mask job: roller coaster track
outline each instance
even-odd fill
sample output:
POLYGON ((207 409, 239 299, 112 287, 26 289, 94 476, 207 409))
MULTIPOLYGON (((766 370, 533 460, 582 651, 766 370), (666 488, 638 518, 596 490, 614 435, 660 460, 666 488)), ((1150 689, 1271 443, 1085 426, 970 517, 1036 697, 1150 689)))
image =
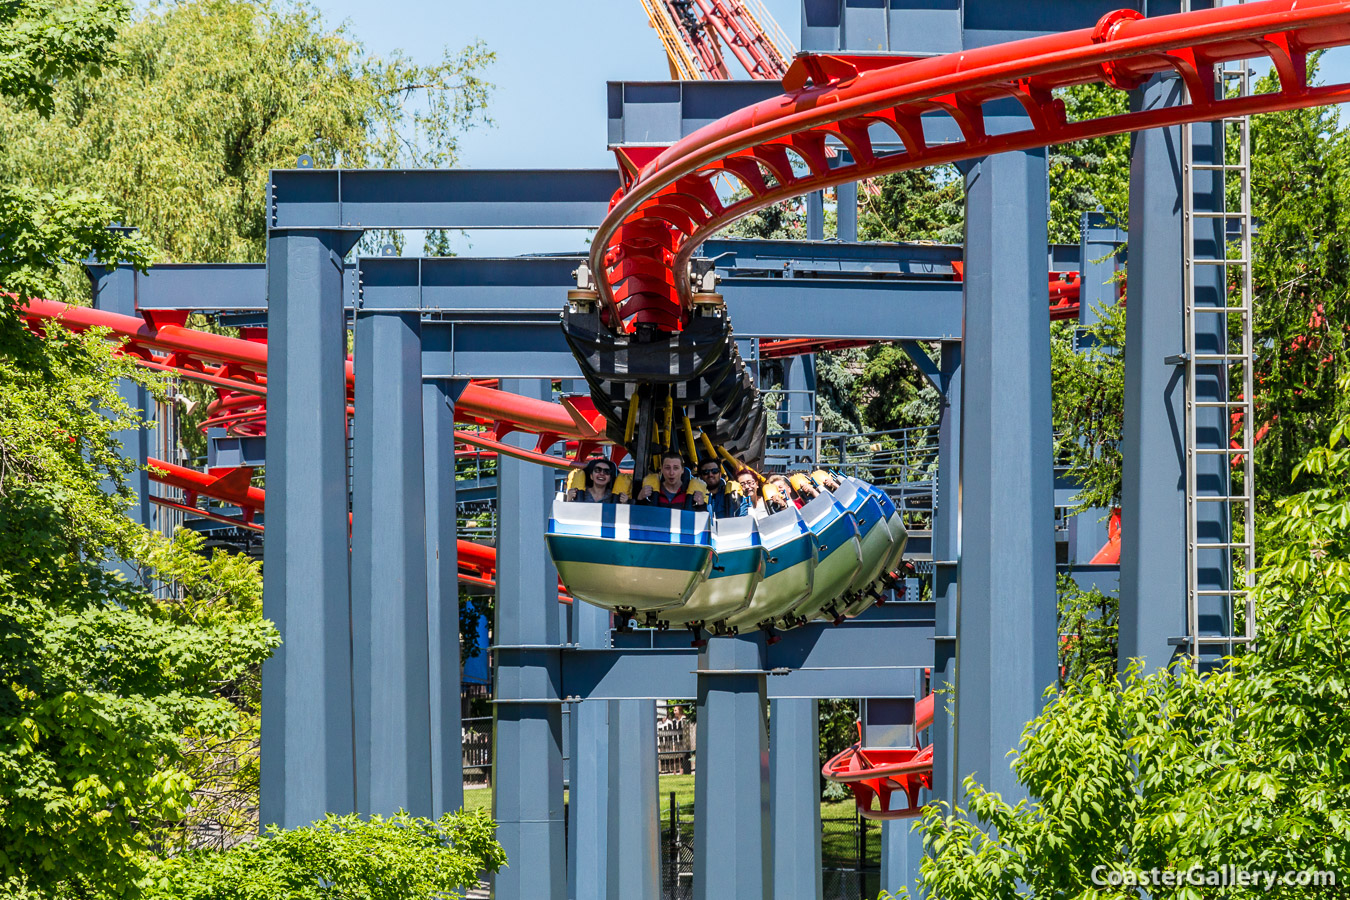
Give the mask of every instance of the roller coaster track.
MULTIPOLYGON (((1350 43, 1350 4, 1339 0, 1271 0, 1150 19, 1128 9, 1106 14, 1094 27, 927 59, 905 60, 820 55, 799 57, 782 81, 786 94, 737 111, 667 148, 620 148, 617 153, 625 180, 593 240, 590 262, 601 320, 613 331, 615 346, 628 346, 625 335, 650 342, 653 331, 677 334, 690 325, 707 280, 695 284, 692 259, 701 243, 729 224, 774 203, 820 189, 905 170, 1151 128, 1335 103, 1350 99, 1350 84, 1314 87, 1308 84, 1307 55, 1316 50, 1350 43), (1071 123, 1054 90, 1084 83, 1105 83, 1121 91, 1137 88, 1154 74, 1175 72, 1187 86, 1188 103, 1071 123), (1216 65, 1267 57, 1278 75, 1279 89, 1273 93, 1220 98, 1214 70, 1216 65), (1025 114, 1026 127, 992 134, 985 124, 985 103, 1012 97, 1025 114), (955 121, 961 139, 940 145, 926 140, 921 116, 937 112, 955 121), (873 143, 873 130, 877 128, 905 148, 889 154, 873 143), (848 149, 852 162, 831 166, 829 149, 838 144, 848 149)), ((919 787, 931 784, 932 747, 895 758, 866 751, 860 742, 825 765, 825 776, 849 785, 863 814, 874 819, 917 815, 919 787), (904 810, 892 813, 889 795, 897 789, 908 795, 904 810)), ((602 370, 587 374, 598 400, 611 388, 602 370)), ((1052 306, 1076 306, 1077 283, 1052 300, 1052 306)), ((924 725, 931 721, 932 697, 924 698, 924 725)))
MULTIPOLYGON (((185 495, 181 501, 163 497, 151 497, 152 501, 158 505, 261 533, 265 527, 255 519, 265 511, 266 494, 264 490, 251 485, 252 467, 234 467, 203 472, 152 458, 147 461, 150 478, 158 483, 181 490, 185 495), (237 517, 198 507, 197 502, 200 497, 209 497, 237 506, 241 512, 237 517)), ((495 548, 489 545, 458 539, 456 553, 459 581, 494 590, 497 559, 495 548)), ((571 602, 571 598, 560 589, 559 598, 561 602, 571 602)))
POLYGON ((695 304, 690 262, 700 243, 734 221, 779 201, 840 184, 911 169, 1156 127, 1342 102, 1350 98, 1350 83, 1313 87, 1307 81, 1307 54, 1350 42, 1350 5, 1340 0, 1269 0, 1155 18, 1122 9, 1105 15, 1094 27, 924 59, 907 60, 821 55, 799 57, 783 80, 786 93, 720 119, 664 150, 629 148, 618 153, 625 178, 593 240, 590 263, 608 325, 617 332, 633 333, 639 324, 677 333, 688 323, 695 304), (1054 89, 1100 82, 1126 91, 1161 72, 1176 72, 1189 88, 1189 103, 1070 123, 1054 89), (1216 100, 1214 64, 1265 57, 1280 76, 1278 92, 1216 100), (1026 117, 1026 127, 992 135, 986 128, 984 104, 1004 98, 1015 98, 1026 117), (961 139, 940 145, 926 141, 920 116, 934 112, 949 116, 960 130, 961 139), (878 125, 905 150, 889 153, 874 147, 871 131, 878 125), (849 149, 853 162, 830 167, 826 148, 834 142, 849 149), (717 185, 727 175, 746 195, 739 199, 717 185))
MULTIPOLYGON (((76 333, 101 328, 110 340, 121 342, 119 353, 134 360, 138 366, 211 386, 217 393, 203 427, 222 427, 237 435, 265 435, 267 343, 220 335, 183 327, 181 315, 175 323, 152 316, 140 318, 31 298, 22 313, 30 328, 40 331, 53 321, 76 333)), ((557 404, 523 397, 476 383, 469 383, 455 402, 456 421, 476 428, 456 431, 456 439, 462 443, 552 466, 568 466, 573 460, 586 458, 603 443, 603 422, 586 398, 567 397, 557 404), (534 448, 519 448, 502 440, 511 432, 523 432, 537 436, 534 448), (565 456, 551 455, 547 452, 561 442, 564 446, 565 456)), ((350 359, 345 369, 349 405, 354 401, 354 374, 350 359)))

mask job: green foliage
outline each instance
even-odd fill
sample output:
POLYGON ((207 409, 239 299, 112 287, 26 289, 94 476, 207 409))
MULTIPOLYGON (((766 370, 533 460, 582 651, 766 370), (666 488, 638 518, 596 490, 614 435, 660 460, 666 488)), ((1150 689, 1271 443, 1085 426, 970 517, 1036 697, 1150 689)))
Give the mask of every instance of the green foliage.
POLYGON ((1086 329, 1081 349, 1076 323, 1062 322, 1052 324, 1051 357, 1053 391, 1052 404, 1056 459, 1069 467, 1070 473, 1079 485, 1074 510, 1119 507, 1123 466, 1122 440, 1124 416, 1124 349, 1126 308, 1122 305, 1099 310, 1100 320, 1086 329))
POLYGON ((875 179, 876 191, 859 190, 860 209, 858 226, 860 239, 874 241, 936 241, 942 243, 959 243, 963 240, 964 218, 964 193, 963 180, 953 165, 894 173, 875 179))
POLYGON ((158 546, 123 515, 129 498, 124 482, 130 466, 119 456, 115 433, 139 421, 115 392, 115 377, 147 379, 97 335, 73 335, 55 328, 45 341, 24 334, 22 352, 0 356, 0 531, 7 537, 0 545, 0 878, 25 876, 32 890, 83 893, 96 886, 114 896, 130 894, 142 868, 141 858, 188 810, 193 784, 185 765, 183 734, 217 735, 237 729, 238 709, 230 694, 252 678, 277 641, 276 632, 244 603, 238 613, 205 615, 206 606, 231 606, 235 595, 256 596, 257 576, 236 561, 189 559, 190 545, 158 546), (104 568, 107 559, 136 559, 143 550, 149 563, 182 579, 184 605, 164 604, 104 568))
POLYGON ((330 816, 312 826, 284 831, 272 830, 260 839, 224 852, 197 852, 165 860, 154 867, 147 878, 146 900, 327 900, 338 897, 348 900, 421 900, 462 896, 461 887, 477 885, 479 871, 497 872, 507 859, 494 834, 495 826, 484 812, 449 814, 436 821, 401 814, 385 819, 374 815, 368 822, 356 816, 330 816))
MULTIPOLYGON (((1128 212, 1129 161, 1130 135, 1118 135, 1072 142, 1049 148, 1050 217, 1049 224, 1049 242, 1079 244, 1081 218, 1084 213, 1100 209, 1121 217, 1122 225, 1128 212)), ((1065 115, 1070 122, 1100 118, 1128 113, 1129 94, 1101 84, 1086 84, 1056 91, 1056 96, 1065 103, 1065 115)))
POLYGON ((941 407, 941 397, 903 348, 893 345, 876 345, 865 349, 866 364, 862 373, 853 384, 851 389, 866 429, 870 431, 881 431, 934 424, 938 419, 941 407))
POLYGON ((266 230, 266 183, 269 169, 293 167, 301 153, 311 153, 316 165, 444 167, 453 164, 460 131, 484 121, 489 86, 481 75, 494 56, 480 44, 472 44, 429 66, 416 63, 399 53, 384 59, 367 54, 343 26, 330 30, 313 7, 288 0, 195 0, 151 5, 117 40, 121 65, 97 78, 78 74, 55 89, 45 118, 22 109, 0 114, 7 140, 0 150, 0 182, 28 183, 43 191, 62 184, 97 184, 124 209, 163 261, 255 261, 263 259, 266 230))
MULTIPOLYGON (((1255 240, 1253 282, 1256 298, 1254 321, 1257 428, 1268 429, 1257 445, 1258 494, 1265 509, 1272 499, 1303 488, 1305 481, 1290 478, 1309 449, 1324 441, 1346 406, 1336 380, 1350 368, 1350 218, 1350 148, 1335 106, 1259 115, 1252 120, 1252 203, 1260 224, 1255 240)), ((1258 92, 1274 88, 1273 75, 1258 83, 1258 92)))
MULTIPOLYGON (((1279 499, 1259 532, 1263 554, 1254 595, 1260 627, 1255 649, 1230 661, 1229 667, 1200 678, 1188 667, 1142 677, 1136 667, 1120 682, 1105 672, 1089 671, 1070 683, 1027 728, 1013 768, 1031 798, 1014 806, 967 781, 967 811, 931 806, 920 825, 932 857, 923 862, 922 877, 928 895, 949 900, 1072 896, 1135 897, 1135 889, 1094 886, 1092 871, 1214 870, 1227 865, 1254 871, 1333 871, 1343 878, 1350 858, 1350 580, 1350 417, 1336 422, 1326 444, 1308 453, 1294 475, 1313 484, 1297 494, 1279 499)), ((1267 896, 1297 898, 1325 895, 1325 889, 1276 885, 1269 892, 1239 887, 1154 886, 1148 892, 1156 898, 1267 896)))
POLYGON ((1070 575, 1060 574, 1057 580, 1059 633, 1064 636, 1060 646, 1061 679, 1066 683, 1094 674, 1113 677, 1116 672, 1119 620, 1119 598, 1096 589, 1086 590, 1079 588, 1070 575))
POLYGON ((12 0, 0 7, 0 94, 42 115, 50 115, 53 109, 56 84, 88 72, 96 72, 110 59, 110 48, 120 22, 125 18, 129 5, 125 0, 98 0, 78 2, 61 2, 57 0, 12 0))

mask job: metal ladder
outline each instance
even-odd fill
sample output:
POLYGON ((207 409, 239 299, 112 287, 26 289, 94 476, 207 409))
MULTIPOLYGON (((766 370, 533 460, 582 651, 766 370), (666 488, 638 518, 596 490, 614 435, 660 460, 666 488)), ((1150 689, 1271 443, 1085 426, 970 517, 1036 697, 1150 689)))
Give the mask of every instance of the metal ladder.
MULTIPOLYGON (((1223 118, 1221 158, 1197 164, 1192 125, 1182 125, 1183 167, 1184 341, 1185 393, 1187 625, 1186 646, 1195 665, 1200 666, 1203 654, 1230 654, 1254 640, 1255 618, 1252 595, 1255 549, 1253 385, 1252 280, 1253 224, 1251 205, 1251 153, 1249 117, 1223 118), (1210 182, 1221 193, 1220 211, 1196 210, 1197 178, 1210 182), (1201 606, 1220 607, 1228 634, 1201 634, 1201 606), (1199 445, 1202 415, 1212 428, 1215 410, 1221 413, 1221 446, 1199 445), (1215 258, 1203 258, 1196 253, 1196 240, 1212 234, 1217 220, 1223 227, 1215 258), (1198 292, 1211 284, 1208 267, 1218 267, 1218 302, 1199 302, 1198 292), (1213 503, 1224 507, 1222 534, 1204 533, 1202 521, 1213 523, 1213 503), (1224 560, 1220 583, 1203 584, 1202 566, 1212 571, 1216 559, 1224 560), (1220 459, 1218 489, 1201 482, 1201 474, 1215 471, 1214 458, 1220 459), (1218 383, 1217 395, 1200 396, 1199 389, 1202 382, 1218 383), (1202 346, 1202 337, 1222 334, 1216 346, 1202 346), (1232 188, 1236 188, 1237 209, 1227 208, 1232 188)), ((1251 94, 1251 71, 1245 59, 1216 73, 1219 90, 1236 90, 1243 96, 1251 94)), ((1190 8, 1189 0, 1182 0, 1183 12, 1190 8)), ((1194 128, 1213 128, 1208 122, 1194 128)))

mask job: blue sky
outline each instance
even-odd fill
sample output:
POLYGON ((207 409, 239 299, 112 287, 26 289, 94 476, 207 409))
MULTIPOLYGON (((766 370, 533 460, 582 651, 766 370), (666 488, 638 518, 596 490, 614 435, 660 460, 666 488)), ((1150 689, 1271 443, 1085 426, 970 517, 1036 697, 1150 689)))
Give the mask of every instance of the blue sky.
MULTIPOLYGON (((663 80, 669 77, 665 56, 639 0, 467 0, 430 3, 420 0, 316 0, 331 25, 347 20, 354 34, 371 52, 383 55, 400 48, 419 61, 438 60, 444 47, 458 48, 479 38, 498 55, 487 76, 496 86, 489 107, 496 124, 464 135, 459 165, 469 168, 601 167, 614 165, 606 148, 605 83, 610 80, 663 80)), ((457 253, 479 256, 577 249, 584 247, 585 232, 479 232, 454 242, 457 253)), ((763 0, 788 37, 797 41, 800 29, 800 0, 763 0)), ((1344 49, 1330 52, 1322 67, 1331 79, 1350 77, 1350 52, 1344 49)), ((420 240, 410 241, 407 253, 420 249, 420 240)))
MULTIPOLYGON (((665 80, 669 74, 664 54, 639 0, 487 0, 429 3, 424 0, 316 0, 331 25, 348 19, 353 33, 372 52, 383 55, 400 48, 419 61, 437 60, 446 46, 457 48, 480 38, 498 55, 487 76, 496 86, 489 109, 496 126, 469 132, 462 141, 459 165, 469 168, 607 167, 615 164, 606 149, 605 83, 610 80, 665 80)), ((483 232, 472 233, 469 245, 457 240, 455 250, 465 255, 512 255, 523 252, 575 249, 584 247, 584 232, 483 232)), ((800 0, 766 0, 766 6, 794 41, 799 32, 800 0)))

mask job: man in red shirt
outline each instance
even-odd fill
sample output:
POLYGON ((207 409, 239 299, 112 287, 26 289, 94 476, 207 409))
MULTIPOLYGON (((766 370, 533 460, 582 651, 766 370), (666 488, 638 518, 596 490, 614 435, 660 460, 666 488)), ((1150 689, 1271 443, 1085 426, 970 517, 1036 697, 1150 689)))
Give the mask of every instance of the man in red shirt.
POLYGON ((662 455, 659 487, 655 490, 649 485, 644 485, 637 496, 637 503, 668 508, 692 510, 702 510, 706 508, 706 495, 701 491, 688 491, 689 479, 682 457, 674 451, 668 451, 662 455))

